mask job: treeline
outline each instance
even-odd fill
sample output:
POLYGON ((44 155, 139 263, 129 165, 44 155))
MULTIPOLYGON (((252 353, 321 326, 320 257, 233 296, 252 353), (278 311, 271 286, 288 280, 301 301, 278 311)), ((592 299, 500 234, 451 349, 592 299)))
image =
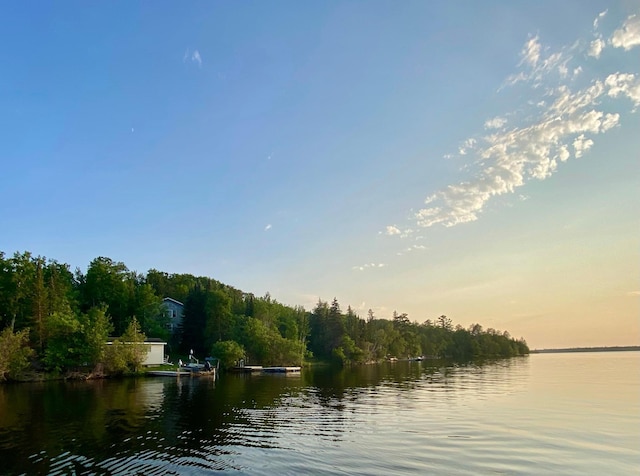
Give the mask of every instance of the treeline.
POLYGON ((410 321, 407 313, 399 314, 395 310, 391 319, 376 319, 372 310, 369 310, 365 321, 350 308, 343 314, 336 299, 330 304, 320 301, 310 315, 310 324, 309 349, 318 358, 357 363, 374 361, 389 357, 408 358, 420 356, 461 360, 500 358, 529 354, 529 349, 524 339, 512 339, 508 332, 501 332, 491 328, 484 330, 480 324, 473 324, 467 330, 459 325, 454 327, 451 319, 443 315, 434 320, 428 319, 421 324, 410 321))
POLYGON ((188 274, 170 274, 153 269, 144 274, 130 270, 122 263, 101 256, 91 261, 85 274, 78 269, 71 271, 69 265, 25 252, 8 257, 0 253, 0 379, 14 378, 27 368, 59 372, 103 365, 108 374, 138 369, 141 353, 130 352, 132 347, 105 344, 109 336, 123 336, 113 344, 143 340, 145 336, 161 338, 169 343, 169 353, 176 354, 214 355, 221 358, 225 366, 244 358, 246 362, 267 365, 299 365, 312 358, 346 364, 374 361, 392 356, 400 358, 423 355, 456 359, 495 358, 529 353, 525 341, 512 339, 508 334, 474 325, 467 329, 456 326, 445 316, 419 324, 410 321, 407 315, 394 313, 392 320, 376 319, 371 309, 364 320, 349 307, 343 313, 336 299, 330 304, 320 301, 310 313, 300 306, 293 307, 281 304, 268 295, 257 297, 207 277, 198 277, 188 274), (183 325, 172 334, 169 329, 169 317, 162 303, 165 296, 185 303, 183 325))

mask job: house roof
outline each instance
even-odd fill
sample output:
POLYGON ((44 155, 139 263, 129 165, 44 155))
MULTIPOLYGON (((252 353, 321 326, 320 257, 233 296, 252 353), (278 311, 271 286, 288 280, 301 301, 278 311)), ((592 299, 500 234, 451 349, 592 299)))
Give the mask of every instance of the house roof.
MULTIPOLYGON (((158 338, 149 337, 145 338, 144 343, 148 343, 150 344, 157 343, 161 343, 166 345, 166 343, 163 339, 159 338, 158 338)), ((121 339, 121 337, 108 337, 107 340, 107 344, 112 344, 114 340, 119 339, 121 339)))
POLYGON ((163 301, 170 301, 177 304, 181 306, 183 306, 185 305, 181 302, 169 297, 165 297, 164 299, 163 297, 163 301))

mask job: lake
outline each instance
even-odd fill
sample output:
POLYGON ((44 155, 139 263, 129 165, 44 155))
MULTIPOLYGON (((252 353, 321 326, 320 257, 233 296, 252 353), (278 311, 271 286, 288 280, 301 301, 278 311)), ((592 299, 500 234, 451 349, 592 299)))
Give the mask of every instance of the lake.
POLYGON ((638 474, 640 463, 640 352, 614 352, 606 353, 540 354, 491 363, 459 366, 430 362, 399 362, 345 369, 303 370, 302 375, 223 375, 216 381, 187 378, 157 378, 0 385, 0 474, 201 474, 226 472, 236 474, 363 474, 537 474, 638 474))

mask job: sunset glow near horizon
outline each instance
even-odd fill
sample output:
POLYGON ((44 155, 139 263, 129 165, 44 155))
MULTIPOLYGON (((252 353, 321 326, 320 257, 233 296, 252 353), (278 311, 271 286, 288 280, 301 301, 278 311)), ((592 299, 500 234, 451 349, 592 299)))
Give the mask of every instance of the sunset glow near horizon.
POLYGON ((226 3, 127 2, 42 4, 4 3, 0 9, 0 144, 3 184, 0 188, 0 252, 28 251, 84 269, 94 257, 106 256, 144 274, 148 269, 208 276, 245 291, 311 310, 319 299, 353 307, 363 319, 371 308, 378 318, 390 318, 394 310, 420 322, 445 314, 463 327, 476 323, 524 337, 532 348, 639 345, 640 337, 640 4, 631 1, 501 2, 282 2, 226 3))

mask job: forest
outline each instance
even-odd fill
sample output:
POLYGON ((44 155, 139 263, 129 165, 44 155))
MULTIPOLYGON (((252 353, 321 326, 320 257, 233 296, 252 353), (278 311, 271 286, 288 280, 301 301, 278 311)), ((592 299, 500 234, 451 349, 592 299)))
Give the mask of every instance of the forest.
POLYGON ((446 315, 440 315, 420 323, 411 320, 407 314, 395 312, 386 318, 378 318, 371 309, 363 319, 349 305, 344 311, 335 297, 330 303, 320 300, 312 310, 280 303, 268 294, 258 297, 210 278, 185 274, 170 274, 154 269, 144 274, 129 270, 124 263, 100 256, 90 262, 85 272, 54 260, 24 252, 8 256, 0 251, 0 380, 18 380, 33 372, 62 375, 98 368, 103 376, 139 371, 145 354, 143 343, 146 337, 160 338, 168 343, 166 351, 173 357, 187 355, 192 349, 195 355, 217 357, 227 368, 242 358, 247 363, 266 365, 301 365, 311 362, 325 362, 345 365, 375 362, 390 358, 410 358, 420 356, 461 360, 504 358, 530 353, 524 338, 514 339, 508 333, 474 324, 467 328, 454 324, 446 315), (169 318, 162 301, 166 296, 184 303, 183 326, 171 332, 169 318))

